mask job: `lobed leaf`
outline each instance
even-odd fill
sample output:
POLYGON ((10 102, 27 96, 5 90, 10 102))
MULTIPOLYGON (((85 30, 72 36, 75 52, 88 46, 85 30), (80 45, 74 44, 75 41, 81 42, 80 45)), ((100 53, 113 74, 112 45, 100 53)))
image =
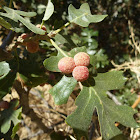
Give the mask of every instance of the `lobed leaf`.
POLYGON ((12 121, 14 125, 13 130, 13 136, 11 137, 14 137, 17 130, 17 128, 16 130, 17 126, 20 122, 19 117, 21 114, 22 108, 20 108, 16 110, 15 109, 18 105, 19 103, 16 99, 14 102, 13 100, 10 104, 10 107, 7 109, 0 112, 0 117, 1 115, 0 120, 0 131, 4 134, 6 134, 10 128, 11 126, 12 121))
POLYGON ((44 21, 48 20, 50 18, 54 11, 54 6, 52 2, 50 1, 52 0, 48 0, 47 7, 46 5, 46 10, 44 15, 43 20, 44 21))
POLYGON ((63 76, 63 78, 49 91, 52 96, 53 96, 55 104, 57 105, 61 105, 67 103, 67 101, 70 95, 74 89, 77 83, 77 82, 73 77, 69 77, 63 76))
POLYGON ((123 77, 122 74, 123 76, 123 71, 115 71, 114 69, 114 71, 103 73, 99 73, 96 78, 95 76, 94 79, 96 83, 96 87, 101 90, 107 91, 108 90, 114 90, 119 89, 123 87, 125 82, 126 82, 127 78, 123 77))
MULTIPOLYGON (((4 13, 0 12, 0 15, 8 18, 16 22, 20 21, 22 23, 30 30, 35 33, 38 34, 44 35, 45 33, 45 31, 39 28, 38 28, 34 25, 22 17, 23 16, 26 16, 31 17, 37 15, 33 12, 28 12, 30 13, 16 10, 14 10, 5 6, 4 7, 3 9, 8 13, 4 13), (22 16, 20 16, 21 14, 22 16)), ((14 31, 14 28, 13 29, 14 31)))
POLYGON ((75 7, 71 4, 68 9, 69 19, 69 21, 77 24, 83 27, 89 27, 87 26, 91 23, 95 23, 100 22, 106 17, 108 16, 106 15, 92 15, 90 9, 89 5, 87 4, 89 3, 85 3, 81 5, 80 9, 75 9, 75 7))
POLYGON ((85 136, 88 140, 88 134, 87 136, 88 129, 90 125, 93 113, 93 112, 96 108, 98 115, 99 122, 100 124, 100 128, 103 139, 108 140, 121 133, 121 131, 115 126, 115 122, 118 122, 125 126, 130 127, 138 127, 138 126, 133 117, 134 113, 136 113, 131 107, 122 105, 120 106, 116 105, 112 100, 107 97, 106 92, 108 90, 116 89, 121 88, 124 84, 126 80, 122 75, 122 72, 117 71, 113 71, 103 74, 98 74, 98 75, 95 79, 95 86, 91 87, 86 87, 84 86, 82 91, 81 91, 79 96, 77 97, 76 102, 77 107, 76 111, 67 117, 66 122, 73 128, 75 133, 78 140, 83 136, 85 136))

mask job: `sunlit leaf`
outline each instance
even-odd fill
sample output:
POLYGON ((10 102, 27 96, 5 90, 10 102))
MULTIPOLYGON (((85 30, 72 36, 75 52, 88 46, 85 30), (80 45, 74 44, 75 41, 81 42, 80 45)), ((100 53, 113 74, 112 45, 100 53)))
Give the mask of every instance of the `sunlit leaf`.
POLYGON ((90 23, 95 23, 100 22, 106 17, 108 16, 106 15, 92 15, 90 9, 89 5, 87 4, 89 3, 85 3, 81 5, 80 9, 75 9, 75 7, 71 4, 68 9, 69 17, 69 21, 77 24, 83 27, 87 27, 90 23))
POLYGON ((133 117, 134 113, 136 113, 131 107, 122 105, 120 106, 116 105, 112 100, 107 97, 106 92, 108 90, 117 89, 122 88, 126 80, 122 75, 122 72, 117 71, 113 71, 111 72, 99 74, 95 78, 95 86, 86 87, 84 86, 82 92, 81 90, 80 94, 76 100, 76 103, 77 107, 76 111, 69 116, 67 117, 66 122, 73 128, 78 140, 84 135, 87 139, 88 137, 87 132, 88 134, 88 129, 90 125, 93 113, 93 112, 96 108, 98 115, 98 117, 100 125, 100 129, 103 139, 108 140, 121 133, 121 131, 115 126, 115 122, 118 122, 125 126, 130 127, 138 127, 138 126, 133 117))
POLYGON ((52 96, 53 96, 55 104, 58 105, 59 105, 67 103, 67 101, 70 95, 74 89, 77 83, 77 82, 73 77, 69 77, 63 76, 63 78, 49 91, 52 96))
POLYGON ((7 62, 3 61, 1 62, 0 63, 0 81, 2 79, 9 73, 10 69, 9 64, 7 62))
POLYGON ((5 6, 4 7, 3 9, 8 13, 4 13, 0 12, 0 15, 8 18, 16 22, 20 21, 22 23, 30 30, 35 33, 38 34, 44 35, 45 33, 45 31, 39 28, 38 28, 33 24, 22 17, 22 16, 26 16, 31 17, 36 15, 36 13, 32 12, 28 12, 30 13, 16 10, 14 10, 5 6))
POLYGON ((48 20, 50 18, 54 11, 54 6, 52 2, 50 1, 52 0, 48 0, 47 7, 46 5, 46 10, 44 15, 43 20, 44 21, 48 20))

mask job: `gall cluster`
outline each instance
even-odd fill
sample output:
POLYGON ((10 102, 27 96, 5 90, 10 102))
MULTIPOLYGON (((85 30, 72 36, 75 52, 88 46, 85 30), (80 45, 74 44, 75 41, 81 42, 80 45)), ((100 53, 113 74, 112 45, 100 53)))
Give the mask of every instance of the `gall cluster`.
MULTIPOLYGON (((35 41, 31 40, 32 41, 29 41, 25 43, 26 49, 28 52, 32 53, 36 53, 39 49, 39 41, 35 41)), ((20 37, 24 40, 30 37, 32 37, 33 33, 32 31, 30 34, 25 33, 21 34, 21 36, 20 37)), ((45 31, 47 31, 45 26, 43 25, 41 29, 45 31)), ((39 28, 42 26, 39 24, 38 24, 35 26, 39 28)))
POLYGON ((74 59, 71 57, 64 57, 61 59, 60 60, 58 63, 58 67, 61 72, 65 74, 69 74, 72 73, 73 77, 78 81, 82 82, 88 79, 89 75, 89 71, 87 67, 90 63, 90 57, 87 53, 83 52, 81 52, 77 53, 74 57, 74 59))

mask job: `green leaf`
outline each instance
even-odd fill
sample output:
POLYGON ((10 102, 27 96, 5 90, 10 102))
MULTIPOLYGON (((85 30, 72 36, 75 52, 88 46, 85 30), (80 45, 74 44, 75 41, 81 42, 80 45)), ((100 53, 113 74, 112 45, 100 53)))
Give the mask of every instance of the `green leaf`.
POLYGON ((86 52, 86 47, 84 46, 80 47, 77 47, 71 50, 68 54, 72 57, 73 57, 79 52, 86 52))
POLYGON ((85 136, 88 140, 88 134, 87 136, 88 129, 90 125, 94 109, 95 110, 96 108, 98 115, 98 117, 100 125, 100 129, 103 139, 108 140, 121 133, 121 131, 115 126, 115 122, 118 122, 125 126, 130 127, 138 127, 138 126, 133 117, 134 113, 137 113, 131 107, 122 105, 116 105, 112 100, 107 97, 106 91, 109 90, 122 88, 126 80, 122 75, 122 72, 118 71, 111 71, 113 72, 109 72, 102 74, 98 74, 96 78, 95 79, 95 86, 91 87, 86 87, 84 86, 82 91, 81 91, 79 96, 77 97, 76 102, 77 107, 76 111, 67 117, 66 122, 73 128, 78 140, 83 136, 85 136))
POLYGON ((43 29, 38 28, 33 24, 28 21, 22 17, 18 15, 17 16, 18 20, 24 24, 28 29, 37 34, 44 35, 45 33, 45 31, 41 30, 43 29))
POLYGON ((58 52, 57 56, 52 56, 49 58, 44 60, 43 65, 44 63, 45 68, 50 71, 56 72, 60 72, 60 70, 58 68, 58 63, 61 58, 68 56, 67 54, 68 53, 60 50, 58 50, 58 52))
POLYGON ((83 27, 87 27, 90 23, 95 23, 100 22, 106 17, 108 16, 106 15, 92 15, 90 9, 89 5, 87 4, 89 3, 85 3, 81 5, 80 9, 75 9, 75 7, 71 4, 68 9, 69 17, 69 21, 77 24, 83 27))
POLYGON ((77 83, 77 82, 73 77, 69 77, 63 76, 63 78, 49 91, 52 96, 53 96, 55 104, 57 105, 61 105, 67 103, 67 101, 70 95, 74 89, 77 83))
POLYGON ((59 48, 58 51, 58 55, 56 56, 52 56, 49 58, 45 60, 44 61, 43 63, 46 69, 50 71, 56 72, 60 72, 60 70, 58 68, 58 63, 61 58, 69 56, 70 57, 74 57, 75 54, 79 52, 83 52, 84 51, 85 52, 86 51, 86 47, 78 47, 73 49, 69 52, 66 52, 59 48))
POLYGON ((108 90, 112 90, 119 89, 123 87, 124 83, 124 82, 128 79, 122 76, 123 72, 121 71, 112 71, 110 72, 97 74, 99 75, 96 77, 94 77, 94 79, 96 82, 96 86, 98 89, 107 91, 108 90))
POLYGON ((35 15, 35 13, 33 12, 29 12, 29 14, 28 16, 28 12, 18 11, 19 10, 14 10, 5 6, 4 7, 3 9, 8 13, 4 13, 0 12, 0 15, 8 18, 11 19, 16 22, 20 21, 22 23, 30 30, 35 33, 38 34, 44 35, 45 33, 45 31, 39 28, 38 28, 34 25, 25 19, 21 16, 20 15, 31 17, 35 15))
POLYGON ((54 38, 57 45, 58 43, 59 47, 61 44, 61 48, 66 48, 66 50, 70 49, 71 51, 72 48, 76 48, 77 46, 76 45, 71 39, 69 35, 62 35, 58 33, 58 35, 57 33, 55 37, 54 38))
POLYGON ((1 17, 0 18, 0 25, 1 25, 6 28, 9 29, 13 28, 12 27, 11 24, 10 24, 1 17))
POLYGON ((10 92, 11 88, 16 77, 16 72, 15 71, 13 72, 9 72, 4 78, 0 80, 0 100, 8 93, 10 92))
MULTIPOLYGON (((21 114, 22 108, 20 108, 16 110, 15 109, 18 105, 19 103, 16 99, 15 101, 11 101, 9 109, 4 110, 0 112, 0 117, 1 115, 0 120, 0 129, 3 134, 6 134, 10 128, 11 124, 12 121, 14 125, 15 126, 12 128, 14 129, 13 132, 15 133, 16 128, 14 128, 15 127, 17 127, 17 126, 20 122, 19 117, 21 114)), ((14 137, 14 134, 13 135, 14 137)))
POLYGON ((37 62, 38 57, 33 55, 29 55, 27 60, 25 59, 19 59, 19 72, 18 70, 19 74, 20 78, 21 78, 26 86, 31 87, 35 87, 41 84, 46 83, 46 82, 48 78, 47 74, 46 76, 45 73, 44 69, 41 69, 41 65, 37 62))
MULTIPOLYGON (((5 140, 11 140, 12 130, 14 126, 13 123, 12 124, 9 130, 6 134, 1 133, 1 130, 0 133, 0 138, 2 139, 3 138, 5 140)), ((16 139, 15 138, 15 140, 16 140, 16 139)))
POLYGON ((50 18, 54 11, 54 6, 52 2, 50 1, 52 0, 48 0, 47 7, 46 5, 46 10, 44 15, 43 20, 44 21, 48 20, 50 18))
POLYGON ((4 62, 0 62, 0 81, 2 79, 9 73, 10 69, 9 64, 7 62, 3 61, 4 62))
MULTIPOLYGON (((19 130, 19 123, 13 127, 12 132, 11 138, 14 139, 15 136, 17 131, 19 130)), ((21 114, 20 112, 19 116, 21 114)))
MULTIPOLYGON (((36 12, 27 12, 16 10, 15 11, 16 13, 23 16, 28 17, 33 17, 37 15, 36 12)), ((8 11, 7 10, 7 12, 8 12, 8 11)), ((10 11, 9 10, 9 12, 10 12, 10 11)))

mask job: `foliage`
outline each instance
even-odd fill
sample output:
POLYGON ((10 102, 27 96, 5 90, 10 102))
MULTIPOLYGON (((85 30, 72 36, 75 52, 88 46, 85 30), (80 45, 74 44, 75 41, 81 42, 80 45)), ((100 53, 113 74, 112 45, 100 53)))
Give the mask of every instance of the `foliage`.
POLYGON ((73 127, 78 139, 80 139, 83 135, 84 133, 85 137, 88 137, 87 132, 90 124, 94 109, 96 108, 98 114, 101 132, 104 139, 110 139, 119 134, 120 134, 120 132, 117 127, 116 129, 115 122, 119 122, 124 125, 130 127, 136 127, 137 124, 134 120, 133 116, 135 112, 129 107, 127 106, 116 106, 116 104, 107 97, 106 92, 108 90, 118 89, 122 87, 124 84, 126 80, 122 75, 122 72, 113 71, 106 73, 102 74, 98 74, 94 79, 95 79, 95 86, 85 87, 85 85, 80 93, 80 94, 76 100, 76 104, 78 107, 75 112, 70 115, 66 120, 67 123, 73 127), (132 117, 128 119, 128 114, 132 117))
POLYGON ((56 105, 59 105, 67 103, 67 101, 70 95, 74 89, 74 88, 77 83, 77 82, 73 77, 69 77, 63 76, 63 77, 50 91, 50 95, 51 93, 53 97, 54 95, 54 101, 56 105))
POLYGON ((94 23, 102 21, 106 16, 107 18, 107 15, 91 15, 90 9, 88 4, 86 3, 84 4, 82 4, 80 8, 79 10, 78 8, 78 10, 73 7, 73 5, 70 5, 68 9, 69 17, 69 21, 72 22, 73 22, 83 27, 87 27, 90 23, 94 23))
POLYGON ((16 131, 19 129, 17 129, 20 122, 20 117, 22 109, 23 108, 20 108, 16 110, 16 106, 17 107, 19 103, 16 99, 15 101, 11 101, 10 106, 10 108, 6 110, 0 112, 0 119, 1 133, 6 134, 10 128, 11 127, 11 123, 15 124, 14 125, 14 127, 12 129, 12 133, 11 138, 14 138, 15 134, 16 136, 16 131))
POLYGON ((0 95, 0 99, 2 99, 9 91, 10 93, 11 88, 16 77, 16 72, 15 71, 11 72, 10 70, 11 70, 8 63, 4 61, 3 61, 1 62, 0 63, 0 71, 1 69, 0 78, 0 90, 1 94, 0 95))
MULTIPOLYGON (((101 32, 108 19, 97 25, 102 27, 93 29, 96 23, 103 21, 107 16, 106 12, 104 15, 98 14, 92 14, 88 3, 84 3, 78 8, 66 2, 66 5, 69 5, 67 10, 62 5, 58 5, 56 1, 49 0, 41 5, 37 5, 39 2, 30 1, 31 5, 25 0, 20 3, 27 5, 25 11, 17 10, 5 4, 1 5, 0 19, 0 23, 4 28, 4 30, 11 30, 15 32, 19 35, 19 32, 28 32, 29 37, 22 39, 18 38, 13 45, 11 52, 12 57, 7 58, 2 56, 0 64, 0 99, 2 100, 11 90, 15 81, 15 79, 21 81, 21 83, 29 89, 47 82, 49 82, 49 75, 50 71, 56 75, 61 72, 58 68, 58 63, 61 58, 66 57, 72 57, 79 52, 87 52, 90 56, 90 65, 89 67, 90 75, 87 81, 81 83, 76 81, 71 74, 67 75, 59 74, 58 78, 54 80, 54 87, 49 91, 53 98, 56 105, 66 104, 69 97, 78 85, 80 85, 80 93, 76 99, 76 110, 66 118, 66 123, 72 127, 78 140, 83 136, 87 139, 89 138, 88 134, 94 110, 98 111, 97 112, 100 128, 101 135, 103 139, 108 140, 122 133, 115 125, 116 121, 127 127, 139 127, 133 117, 136 111, 130 107, 130 105, 126 102, 127 105, 117 105, 107 96, 106 91, 112 90, 116 92, 119 98, 120 91, 124 92, 128 91, 123 89, 119 91, 124 85, 127 79, 123 75, 122 71, 112 71, 106 72, 110 67, 109 59, 113 58, 119 62, 124 61, 124 58, 117 60, 118 54, 115 57, 114 52, 111 56, 112 50, 112 45, 104 46, 105 39, 101 40, 100 38, 108 28, 101 32), (40 45, 40 50, 35 54, 30 53, 25 49, 26 43, 31 41, 38 41, 40 45), (47 29, 47 33, 34 25, 42 20, 41 26, 46 25, 47 29), (64 9, 68 11, 68 15, 63 11, 64 9), (55 11, 54 13, 54 5, 56 6, 55 11), (16 47, 20 44, 20 48, 16 47), (25 12, 27 10, 31 12, 25 12), (65 21, 66 23, 62 25, 65 21), (65 27, 69 26, 69 28, 65 27)), ((0 135, 4 138, 8 134, 13 139, 15 137, 21 117, 22 108, 16 109, 18 101, 10 101, 10 107, 6 110, 0 111, 0 127, 1 125, 0 135)), ((114 33, 107 32, 109 37, 114 41, 114 33)), ((4 49, 0 53, 7 55, 7 43, 4 49)), ((106 1, 100 4, 104 6, 111 4, 106 1)), ((112 15, 113 21, 117 16, 118 12, 116 16, 112 15)), ((98 4, 97 0, 94 5, 98 4)), ((123 95, 127 98, 127 94, 123 95)), ((120 32, 119 34, 124 37, 120 32)), ((17 0, 16 3, 20 2, 17 0)), ((89 3, 92 5, 90 0, 89 3)))

